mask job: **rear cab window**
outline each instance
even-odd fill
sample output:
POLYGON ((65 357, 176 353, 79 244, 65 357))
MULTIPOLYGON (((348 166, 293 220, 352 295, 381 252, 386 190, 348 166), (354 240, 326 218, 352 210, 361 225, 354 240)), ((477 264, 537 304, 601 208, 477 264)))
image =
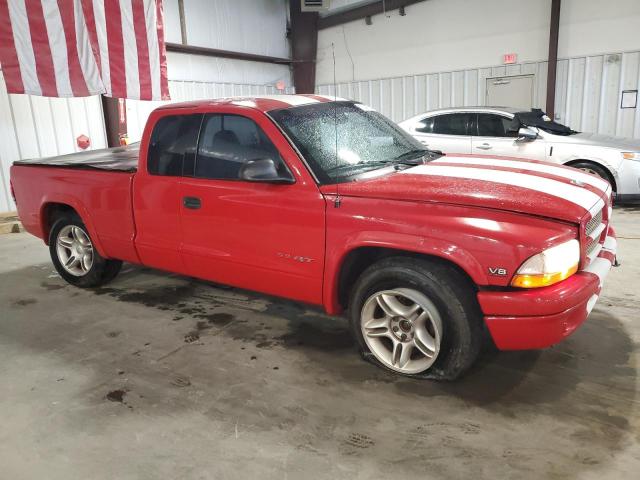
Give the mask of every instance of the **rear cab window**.
POLYGON ((150 175, 171 176, 180 176, 193 170, 198 135, 202 118, 201 113, 191 115, 172 115, 163 117, 157 121, 152 132, 147 157, 147 170, 150 175))

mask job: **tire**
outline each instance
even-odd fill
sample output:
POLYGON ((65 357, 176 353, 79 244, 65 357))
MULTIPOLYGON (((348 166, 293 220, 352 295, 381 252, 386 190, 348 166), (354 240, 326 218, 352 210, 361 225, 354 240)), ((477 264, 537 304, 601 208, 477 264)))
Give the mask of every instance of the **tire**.
POLYGON ((364 358, 381 367, 404 376, 442 380, 454 380, 464 373, 475 361, 481 349, 483 341, 482 316, 471 282, 453 267, 439 262, 405 257, 389 257, 373 264, 362 273, 352 291, 349 304, 349 317, 352 330, 364 358))
POLYGON ((588 173, 596 174, 601 178, 611 184, 613 190, 615 191, 615 184, 612 177, 606 168, 596 163, 591 162, 587 161, 580 161, 570 165, 571 167, 580 169, 588 173))
POLYGON ((122 262, 118 260, 106 259, 101 256, 94 247, 87 230, 78 215, 72 214, 63 216, 56 220, 51 229, 49 237, 49 248, 51 257, 56 270, 65 281, 75 286, 83 288, 97 287, 106 284, 115 278, 121 269, 122 262))

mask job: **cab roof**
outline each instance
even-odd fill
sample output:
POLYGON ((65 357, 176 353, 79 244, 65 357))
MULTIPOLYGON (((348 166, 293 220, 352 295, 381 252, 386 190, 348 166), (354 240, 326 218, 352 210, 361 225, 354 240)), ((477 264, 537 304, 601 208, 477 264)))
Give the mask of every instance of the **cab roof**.
POLYGON ((244 96, 209 99, 167 104, 158 108, 159 110, 204 107, 209 106, 234 105, 253 108, 263 112, 267 112, 273 110, 288 108, 316 103, 321 103, 333 101, 344 101, 345 99, 337 97, 307 94, 292 95, 288 94, 281 94, 277 95, 251 96, 244 96))

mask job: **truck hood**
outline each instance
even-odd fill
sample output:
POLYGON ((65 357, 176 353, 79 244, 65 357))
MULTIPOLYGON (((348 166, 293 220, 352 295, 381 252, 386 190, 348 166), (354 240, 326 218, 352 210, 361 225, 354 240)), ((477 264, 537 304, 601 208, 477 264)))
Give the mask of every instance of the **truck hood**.
POLYGON ((624 151, 640 151, 640 140, 636 139, 620 137, 591 133, 584 132, 566 136, 552 135, 552 141, 556 143, 573 144, 577 145, 596 146, 617 149, 624 151))
MULTIPOLYGON (((597 177, 572 168, 542 162, 513 159, 466 156, 446 156, 426 164, 387 174, 348 183, 339 184, 338 191, 342 197, 363 197, 402 201, 433 202, 473 207, 487 208, 540 216, 578 224, 590 210, 595 212, 606 204, 611 191, 608 183, 597 177)), ((336 185, 323 188, 324 193, 334 193, 336 185)))

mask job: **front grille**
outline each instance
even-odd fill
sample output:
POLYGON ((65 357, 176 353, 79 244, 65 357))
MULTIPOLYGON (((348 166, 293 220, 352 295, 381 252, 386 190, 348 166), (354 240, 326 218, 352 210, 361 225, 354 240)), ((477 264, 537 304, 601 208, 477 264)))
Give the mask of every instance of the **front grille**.
POLYGON ((598 239, 593 239, 589 238, 588 241, 586 248, 586 255, 589 256, 593 253, 594 250, 598 247, 599 243, 598 239))
POLYGON ((603 215, 603 211, 601 209, 598 213, 593 216, 591 220, 586 224, 585 231, 586 236, 590 236, 602 222, 603 215))

